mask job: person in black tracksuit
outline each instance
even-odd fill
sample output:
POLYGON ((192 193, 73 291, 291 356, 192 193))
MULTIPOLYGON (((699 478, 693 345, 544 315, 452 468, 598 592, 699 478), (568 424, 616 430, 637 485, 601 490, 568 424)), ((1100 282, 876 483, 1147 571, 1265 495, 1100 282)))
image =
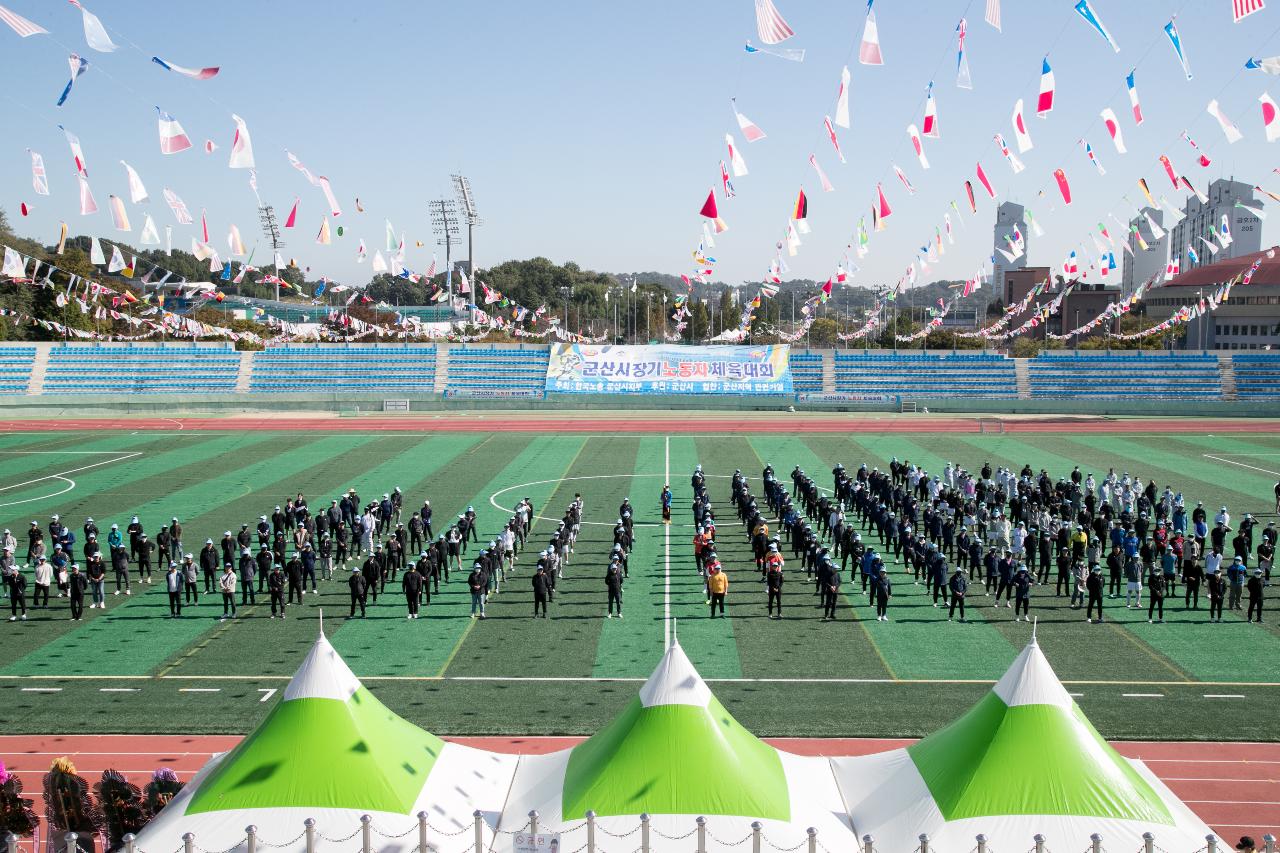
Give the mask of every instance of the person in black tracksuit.
POLYGON ((286 579, 280 566, 275 564, 267 575, 266 586, 270 596, 271 618, 276 618, 278 606, 280 618, 285 618, 286 611, 285 592, 286 579))
POLYGON ((892 584, 886 569, 882 567, 873 582, 872 593, 873 602, 876 607, 878 621, 888 621, 887 606, 892 594, 892 584))
POLYGON ((782 590, 784 582, 784 574, 780 565, 770 565, 765 576, 767 595, 767 612, 770 618, 781 619, 782 590))
POLYGON ((549 584, 543 562, 539 560, 531 582, 534 594, 534 618, 538 617, 540 608, 543 619, 547 617, 547 604, 549 596, 549 584))
POLYGON ((623 577, 620 563, 614 560, 609 565, 604 579, 607 591, 607 618, 612 618, 616 604, 617 617, 622 619, 622 599, 623 577))
POLYGON ((962 568, 957 567, 948 583, 951 598, 948 613, 948 622, 953 618, 958 604, 961 622, 965 622, 965 602, 969 581, 962 568))
POLYGON ((1099 567, 1095 565, 1086 579, 1087 603, 1087 621, 1092 622, 1092 615, 1095 604, 1098 611, 1098 622, 1101 623, 1104 619, 1102 611, 1104 586, 1099 567))
POLYGON ((348 581, 350 596, 350 609, 349 618, 354 616, 358 605, 361 617, 364 618, 366 614, 367 584, 364 576, 358 569, 352 569, 348 581))
POLYGON ((833 562, 826 575, 823 590, 823 621, 836 620, 836 610, 841 582, 841 576, 833 562))
POLYGON ((242 553, 239 559, 238 566, 241 588, 241 606, 247 606, 256 603, 256 595, 254 587, 254 581, 258 568, 258 563, 246 548, 242 553))
POLYGON ((1255 621, 1254 616, 1256 610, 1256 623, 1261 624, 1262 620, 1264 580, 1264 570, 1260 568, 1255 568, 1252 575, 1246 583, 1248 598, 1247 621, 1251 622, 1255 621))
POLYGON ((72 564, 68 579, 68 590, 71 613, 71 618, 76 621, 81 621, 83 610, 83 600, 88 584, 88 578, 81 573, 78 565, 72 564))
POLYGON ((1210 601, 1209 614, 1210 621, 1221 622, 1222 616, 1223 602, 1226 595, 1226 581, 1220 568, 1207 576, 1207 587, 1210 601))
POLYGON ((1163 622, 1163 612, 1166 587, 1166 581, 1159 564, 1153 564, 1147 580, 1149 601, 1148 623, 1152 622, 1154 616, 1158 622, 1163 622))
POLYGON ((287 581, 287 603, 292 604, 295 600, 301 605, 305 592, 303 582, 303 574, 302 561, 296 553, 285 563, 285 574, 287 581))
POLYGON ((405 570, 401 580, 402 590, 405 596, 408 613, 407 618, 416 620, 419 616, 419 610, 425 579, 419 572, 416 565, 405 570))

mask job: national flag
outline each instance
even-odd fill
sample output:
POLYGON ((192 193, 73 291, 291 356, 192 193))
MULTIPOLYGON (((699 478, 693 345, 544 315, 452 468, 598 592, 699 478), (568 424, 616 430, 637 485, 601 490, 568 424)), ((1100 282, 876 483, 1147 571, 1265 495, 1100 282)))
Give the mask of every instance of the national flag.
POLYGON ((192 144, 179 122, 160 108, 156 107, 158 114, 158 123, 161 153, 166 155, 178 153, 191 148, 192 144))
POLYGON ((18 35, 23 38, 38 34, 48 34, 48 31, 29 20, 13 12, 4 6, 0 6, 0 20, 6 24, 18 35))
POLYGON ((961 17, 956 29, 958 45, 957 62, 957 87, 967 89, 972 89, 972 83, 969 66, 965 49, 965 41, 967 33, 967 21, 961 17))
POLYGON ((1174 19, 1172 19, 1165 25, 1164 30, 1184 71, 1187 80, 1192 80, 1192 75, 1174 19))
POLYGON ((847 163, 846 159, 841 150, 830 116, 824 116, 824 127, 841 163, 847 163))
POLYGON ((976 201, 971 181, 966 180, 964 183, 965 189, 971 212, 976 214, 976 201))
POLYGON ((734 177, 741 177, 748 175, 748 171, 745 161, 737 147, 734 139, 731 134, 725 134, 725 140, 728 150, 730 164, 732 167, 732 173, 734 177))
POLYGON ((87 69, 89 65, 88 61, 79 56, 78 54, 73 53, 69 55, 70 78, 55 105, 61 107, 67 99, 75 82, 87 69))
POLYGON ((114 226, 117 230, 124 231, 131 231, 131 227, 124 204, 123 200, 114 195, 109 195, 108 200, 114 226))
POLYGON ((1089 0, 1080 0, 1075 6, 1075 11, 1094 29, 1103 37, 1116 53, 1120 53, 1120 49, 1110 34, 1100 20, 1090 5, 1089 0))
POLYGON ((1184 130, 1181 135, 1197 153, 1199 165, 1208 168, 1211 164, 1210 158, 1202 152, 1194 140, 1190 137, 1188 132, 1184 130))
POLYGON ((1023 99, 1018 99, 1015 104, 1014 111, 1011 118, 1011 123, 1014 130, 1019 153, 1025 153, 1033 148, 1033 144, 1026 127, 1023 114, 1023 99))
POLYGON ((27 150, 31 158, 32 170, 33 188, 36 193, 40 195, 49 195, 49 189, 46 172, 42 156, 38 153, 28 148, 27 150))
POLYGON ((830 192, 834 190, 834 186, 830 182, 825 173, 817 161, 816 155, 812 154, 808 156, 811 165, 817 173, 823 192, 830 192))
POLYGON ((1273 142, 1280 137, 1280 121, 1277 120, 1280 109, 1268 93, 1264 92, 1259 98, 1261 105, 1262 118, 1267 142, 1273 142))
POLYGON ((231 149, 229 168, 255 168, 255 163, 250 135, 243 119, 233 113, 232 118, 236 126, 231 149))
POLYGON ((1149 211, 1142 211, 1147 223, 1150 231, 1154 240, 1160 240, 1165 236, 1165 232, 1161 226, 1156 222, 1149 211))
POLYGON ((798 193, 798 195, 792 211, 791 219, 798 221, 806 219, 808 212, 808 206, 807 197, 802 187, 798 193))
POLYGON ((916 125, 912 124, 907 127, 907 132, 912 145, 922 169, 928 170, 930 168, 928 160, 924 152, 920 133, 916 125))
POLYGON ((755 11, 758 36, 763 43, 771 45, 780 43, 793 36, 794 32, 783 18, 770 0, 755 0, 755 11))
POLYGON ((1040 82, 1040 88, 1037 103, 1037 115, 1044 119, 1053 108, 1056 86, 1054 74, 1046 56, 1042 61, 1042 72, 1040 82))
POLYGON ((738 126, 743 133, 748 143, 760 140, 766 138, 766 134, 756 125, 752 122, 744 115, 737 110, 736 103, 736 99, 731 99, 732 106, 738 126))
POLYGON ((1215 99, 1210 101, 1207 107, 1207 111, 1218 123, 1225 135, 1229 144, 1233 144, 1244 137, 1236 126, 1222 111, 1217 100, 1215 99))
POLYGON ((1053 174, 1065 204, 1070 206, 1072 199, 1068 180, 1063 169, 1060 168, 1055 170, 1053 174))
POLYGON ((192 224, 193 220, 187 207, 180 197, 170 189, 164 187, 163 194, 166 202, 171 208, 175 216, 176 221, 181 225, 188 225, 192 224))
POLYGON ((78 176, 80 201, 80 209, 81 215, 90 215, 97 212, 98 208, 92 193, 86 177, 82 174, 78 176))
POLYGON ((937 118, 937 111, 936 104, 933 93, 933 82, 931 81, 928 86, 924 117, 923 122, 923 135, 934 138, 939 137, 939 130, 937 118))
POLYGON ((137 172, 126 162, 122 160, 121 163, 126 170, 128 183, 130 191, 130 199, 133 204, 140 204, 148 201, 148 194, 137 172))
POLYGON ((215 76, 219 73, 219 67, 207 67, 196 69, 187 68, 170 63, 157 56, 152 56, 152 62, 167 70, 186 76, 192 79, 201 80, 209 79, 215 76))
POLYGON ((985 12, 985 21, 998 31, 1002 31, 1000 0, 987 0, 985 12))
POLYGON ((805 53, 805 49, 799 49, 772 47, 768 46, 758 47, 754 45, 748 40, 745 44, 745 51, 749 54, 754 54, 758 53, 770 55, 793 62, 803 62, 805 53))
POLYGON ((111 40, 99 19, 85 8, 78 0, 68 0, 80 9, 82 13, 82 19, 86 42, 90 48, 100 52, 113 52, 118 48, 111 40))
POLYGON ((87 165, 78 137, 59 125, 60 129, 63 129, 73 156, 74 161, 78 174, 87 179, 87 165))
POLYGON ((1169 157, 1162 154, 1158 158, 1165 170, 1175 189, 1177 189, 1179 185, 1178 177, 1169 157))
POLYGON ((841 80, 838 92, 834 123, 838 126, 846 129, 850 128, 849 103, 849 91, 851 76, 848 66, 844 66, 841 75, 841 80))
POLYGON ((145 217, 143 228, 142 228, 139 242, 144 245, 158 245, 160 242, 158 232, 151 216, 148 213, 145 217))
POLYGON ((976 166, 976 176, 988 194, 992 199, 996 198, 996 193, 979 162, 976 166))
POLYGON ((1143 121, 1143 116, 1138 95, 1136 91, 1135 76, 1135 68, 1126 77, 1126 84, 1136 126, 1141 125, 1143 121))
POLYGON ((722 190, 726 199, 736 197, 736 192, 731 181, 729 171, 725 161, 721 160, 719 165, 722 183, 722 190))
POLYGON ((1238 23, 1246 17, 1256 12, 1261 11, 1264 7, 1264 0, 1232 0, 1233 14, 1233 19, 1234 23, 1238 23))
POLYGON ((1106 172, 1089 143, 1083 139, 1079 141, 1083 146, 1087 157, 1096 167, 1100 175, 1105 176, 1106 172))
POLYGON ((997 133, 994 138, 1003 155, 1009 163, 1014 174, 1018 174, 1025 169, 1025 166, 1009 148, 1002 134, 997 133))
POLYGON ((895 163, 892 167, 895 173, 910 195, 914 195, 916 191, 906 175, 895 163))
POLYGON ((873 6, 874 0, 868 0, 865 25, 859 51, 859 63, 866 65, 884 65, 878 36, 878 29, 873 6))
POLYGON ((1119 126, 1117 117, 1112 109, 1108 107, 1102 110, 1100 114, 1106 128, 1112 139, 1118 153, 1122 154, 1126 153, 1126 151, 1120 126, 1119 126))

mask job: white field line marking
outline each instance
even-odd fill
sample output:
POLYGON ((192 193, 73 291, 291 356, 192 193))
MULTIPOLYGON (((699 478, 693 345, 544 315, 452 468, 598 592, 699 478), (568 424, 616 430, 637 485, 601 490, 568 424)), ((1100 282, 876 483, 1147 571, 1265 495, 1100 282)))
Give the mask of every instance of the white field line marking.
POLYGON ((99 688, 99 692, 106 693, 127 693, 138 692, 141 688, 132 688, 127 687, 123 688, 99 688))
MULTIPOLYGON (((670 533, 670 525, 664 525, 664 650, 671 648, 671 572, 670 533)), ((670 436, 664 436, 664 483, 670 483, 669 471, 670 467, 670 436)))
POLYGON ((1213 460, 1246 468, 1275 476, 1280 476, 1280 472, 1275 471, 1254 466, 1210 454, 1202 454, 1206 458, 1213 459, 1213 460))
POLYGON ((1121 693, 1122 697, 1127 698, 1164 698, 1164 694, 1140 693, 1121 693))
POLYGON ((64 450, 0 450, 0 454, 46 455, 112 455, 124 452, 125 451, 86 451, 64 450))
POLYGON ((66 479, 66 475, 126 460, 141 455, 141 450, 120 455, 114 458, 45 476, 24 482, 0 487, 0 492, 7 491, 39 483, 51 479, 66 479))
POLYGON ((258 688, 259 692, 263 694, 259 701, 261 703, 265 703, 274 695, 278 692, 278 688, 258 688))
POLYGON ((183 422, 172 418, 161 418, 161 420, 168 421, 177 425, 179 431, 185 430, 185 426, 183 422))
POLYGON ((68 485, 58 491, 44 495, 31 498, 8 502, 0 503, 0 507, 4 507, 15 506, 31 502, 42 501, 65 494, 73 490, 76 486, 76 482, 69 478, 53 475, 50 479, 60 480, 68 485))
POLYGON ((178 692, 191 693, 216 693, 221 691, 221 688, 179 688, 178 692))
POLYGON ((1203 694, 1203 698, 1210 699, 1247 699, 1246 695, 1242 694, 1203 694))
MULTIPOLYGON (((657 478, 662 475, 669 484, 669 453, 668 455, 668 470, 664 475, 650 474, 586 475, 548 479, 515 485, 498 490, 489 497, 490 504, 504 513, 512 514, 515 508, 503 506, 496 501, 499 496, 517 490, 525 490, 531 487, 572 481, 604 479, 613 480, 619 477, 644 478, 657 478)), ((657 527, 662 522, 644 522, 636 521, 633 526, 642 527, 657 527)), ((535 519, 556 523, 562 519, 539 515, 534 515, 535 519)), ((583 525, 595 525, 613 527, 614 523, 583 521, 583 525)), ((705 475, 725 479, 731 479, 731 475, 705 475)), ((695 527, 691 524, 682 524, 681 527, 695 527)))

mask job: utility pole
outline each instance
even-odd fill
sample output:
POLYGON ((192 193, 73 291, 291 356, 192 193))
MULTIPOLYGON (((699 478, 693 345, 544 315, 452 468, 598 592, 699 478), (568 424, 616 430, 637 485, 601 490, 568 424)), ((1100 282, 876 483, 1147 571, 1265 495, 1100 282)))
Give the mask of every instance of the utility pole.
POLYGON ((453 312, 453 301, 452 278, 453 268, 451 259, 453 245, 459 238, 459 226, 456 205, 451 199, 439 199, 429 203, 430 220, 433 232, 437 238, 437 244, 444 246, 446 253, 446 277, 448 292, 448 300, 451 313, 453 312))
POLYGON ((259 207, 260 224, 264 235, 270 243, 273 251, 273 265, 275 272, 275 298, 278 302, 280 298, 279 276, 280 278, 279 257, 279 249, 285 246, 281 236, 274 210, 270 204, 259 207))

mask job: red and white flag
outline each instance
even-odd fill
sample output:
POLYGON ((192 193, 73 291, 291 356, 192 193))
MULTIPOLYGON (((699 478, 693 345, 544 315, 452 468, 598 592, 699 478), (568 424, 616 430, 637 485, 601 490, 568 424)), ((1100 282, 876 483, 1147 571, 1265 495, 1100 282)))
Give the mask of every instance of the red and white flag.
POLYGON ((834 122, 837 126, 848 129, 850 125, 849 106, 849 89, 852 75, 846 65, 842 70, 840 86, 838 91, 836 111, 834 122))
POLYGON ((48 31, 29 20, 15 13, 3 6, 0 6, 0 20, 6 24, 18 35, 24 38, 38 34, 47 34, 48 31))
POLYGON ((1264 0, 1232 0, 1233 14, 1234 23, 1238 23, 1246 17, 1256 12, 1261 11, 1264 7, 1264 0))
POLYGON ((915 124, 910 124, 907 129, 907 132, 911 141, 914 150, 922 168, 926 170, 930 168, 929 163, 924 151, 919 130, 915 124))
POLYGON ((824 192, 833 192, 834 186, 832 185, 816 159, 816 155, 812 154, 808 156, 809 162, 816 172, 820 181, 821 187, 824 192))
POLYGON ((879 218, 883 219, 891 215, 892 211, 883 192, 881 185, 877 183, 877 210, 879 218))
POLYGON ((1108 132, 1113 140, 1118 153, 1124 154, 1126 151, 1121 130, 1116 116, 1113 110, 1109 107, 1102 110, 1100 115, 1108 132))
POLYGON ((1055 170, 1053 173, 1065 205, 1070 205, 1072 201, 1070 187, 1064 171, 1060 168, 1055 170))
POLYGON ((859 52, 859 63, 866 65, 884 65, 878 35, 878 29, 875 14, 872 7, 874 0, 869 0, 865 25, 859 52))
POLYGON ((748 175, 748 171, 745 161, 737 147, 734 139, 731 134, 725 134, 725 140, 728 150, 730 164, 732 168, 732 173, 734 177, 741 177, 748 175))
POLYGON ((892 167, 895 173, 910 195, 915 195, 915 189, 902 169, 893 163, 892 167))
POLYGON ((763 43, 771 45, 780 43, 793 36, 794 32, 783 18, 770 0, 755 0, 755 10, 758 36, 763 43))
POLYGON ((1278 120, 1278 106, 1268 93, 1264 92, 1259 98, 1261 105, 1262 118, 1267 142, 1273 142, 1280 137, 1280 120, 1278 120))
POLYGON ((748 143, 760 140, 766 138, 766 134, 748 118, 737 110, 736 105, 736 100, 731 99, 731 102, 737 123, 748 143))
POLYGON ((1136 89, 1135 78, 1135 69, 1130 72, 1126 78, 1126 84, 1136 125, 1141 125, 1143 121, 1143 115, 1136 89))
POLYGON ((179 122, 157 106, 160 144, 162 154, 174 154, 191 148, 192 144, 179 122))
POLYGON ((1217 100, 1215 99, 1210 101, 1207 107, 1207 112, 1215 118, 1227 139, 1228 143, 1233 144, 1241 140, 1243 136, 1236 125, 1222 111, 1217 100))
POLYGON ((829 116, 824 116, 824 126, 831 142, 842 164, 847 163, 846 159, 841 150, 836 133, 829 116))
POLYGON ((996 198, 996 193, 979 161, 976 166, 976 176, 988 194, 991 199, 996 198))
POLYGON ((985 21, 998 31, 1002 31, 1000 0, 986 0, 985 21))
POLYGON ((1032 149, 1033 145, 1025 124, 1023 113, 1023 100, 1019 98, 1015 105, 1014 111, 1011 117, 1011 123, 1015 133, 1015 137, 1019 153, 1024 153, 1032 149))
POLYGON ((933 82, 931 81, 928 87, 927 97, 923 122, 923 135, 934 138, 939 138, 939 130, 937 118, 937 111, 936 104, 933 93, 933 82))

